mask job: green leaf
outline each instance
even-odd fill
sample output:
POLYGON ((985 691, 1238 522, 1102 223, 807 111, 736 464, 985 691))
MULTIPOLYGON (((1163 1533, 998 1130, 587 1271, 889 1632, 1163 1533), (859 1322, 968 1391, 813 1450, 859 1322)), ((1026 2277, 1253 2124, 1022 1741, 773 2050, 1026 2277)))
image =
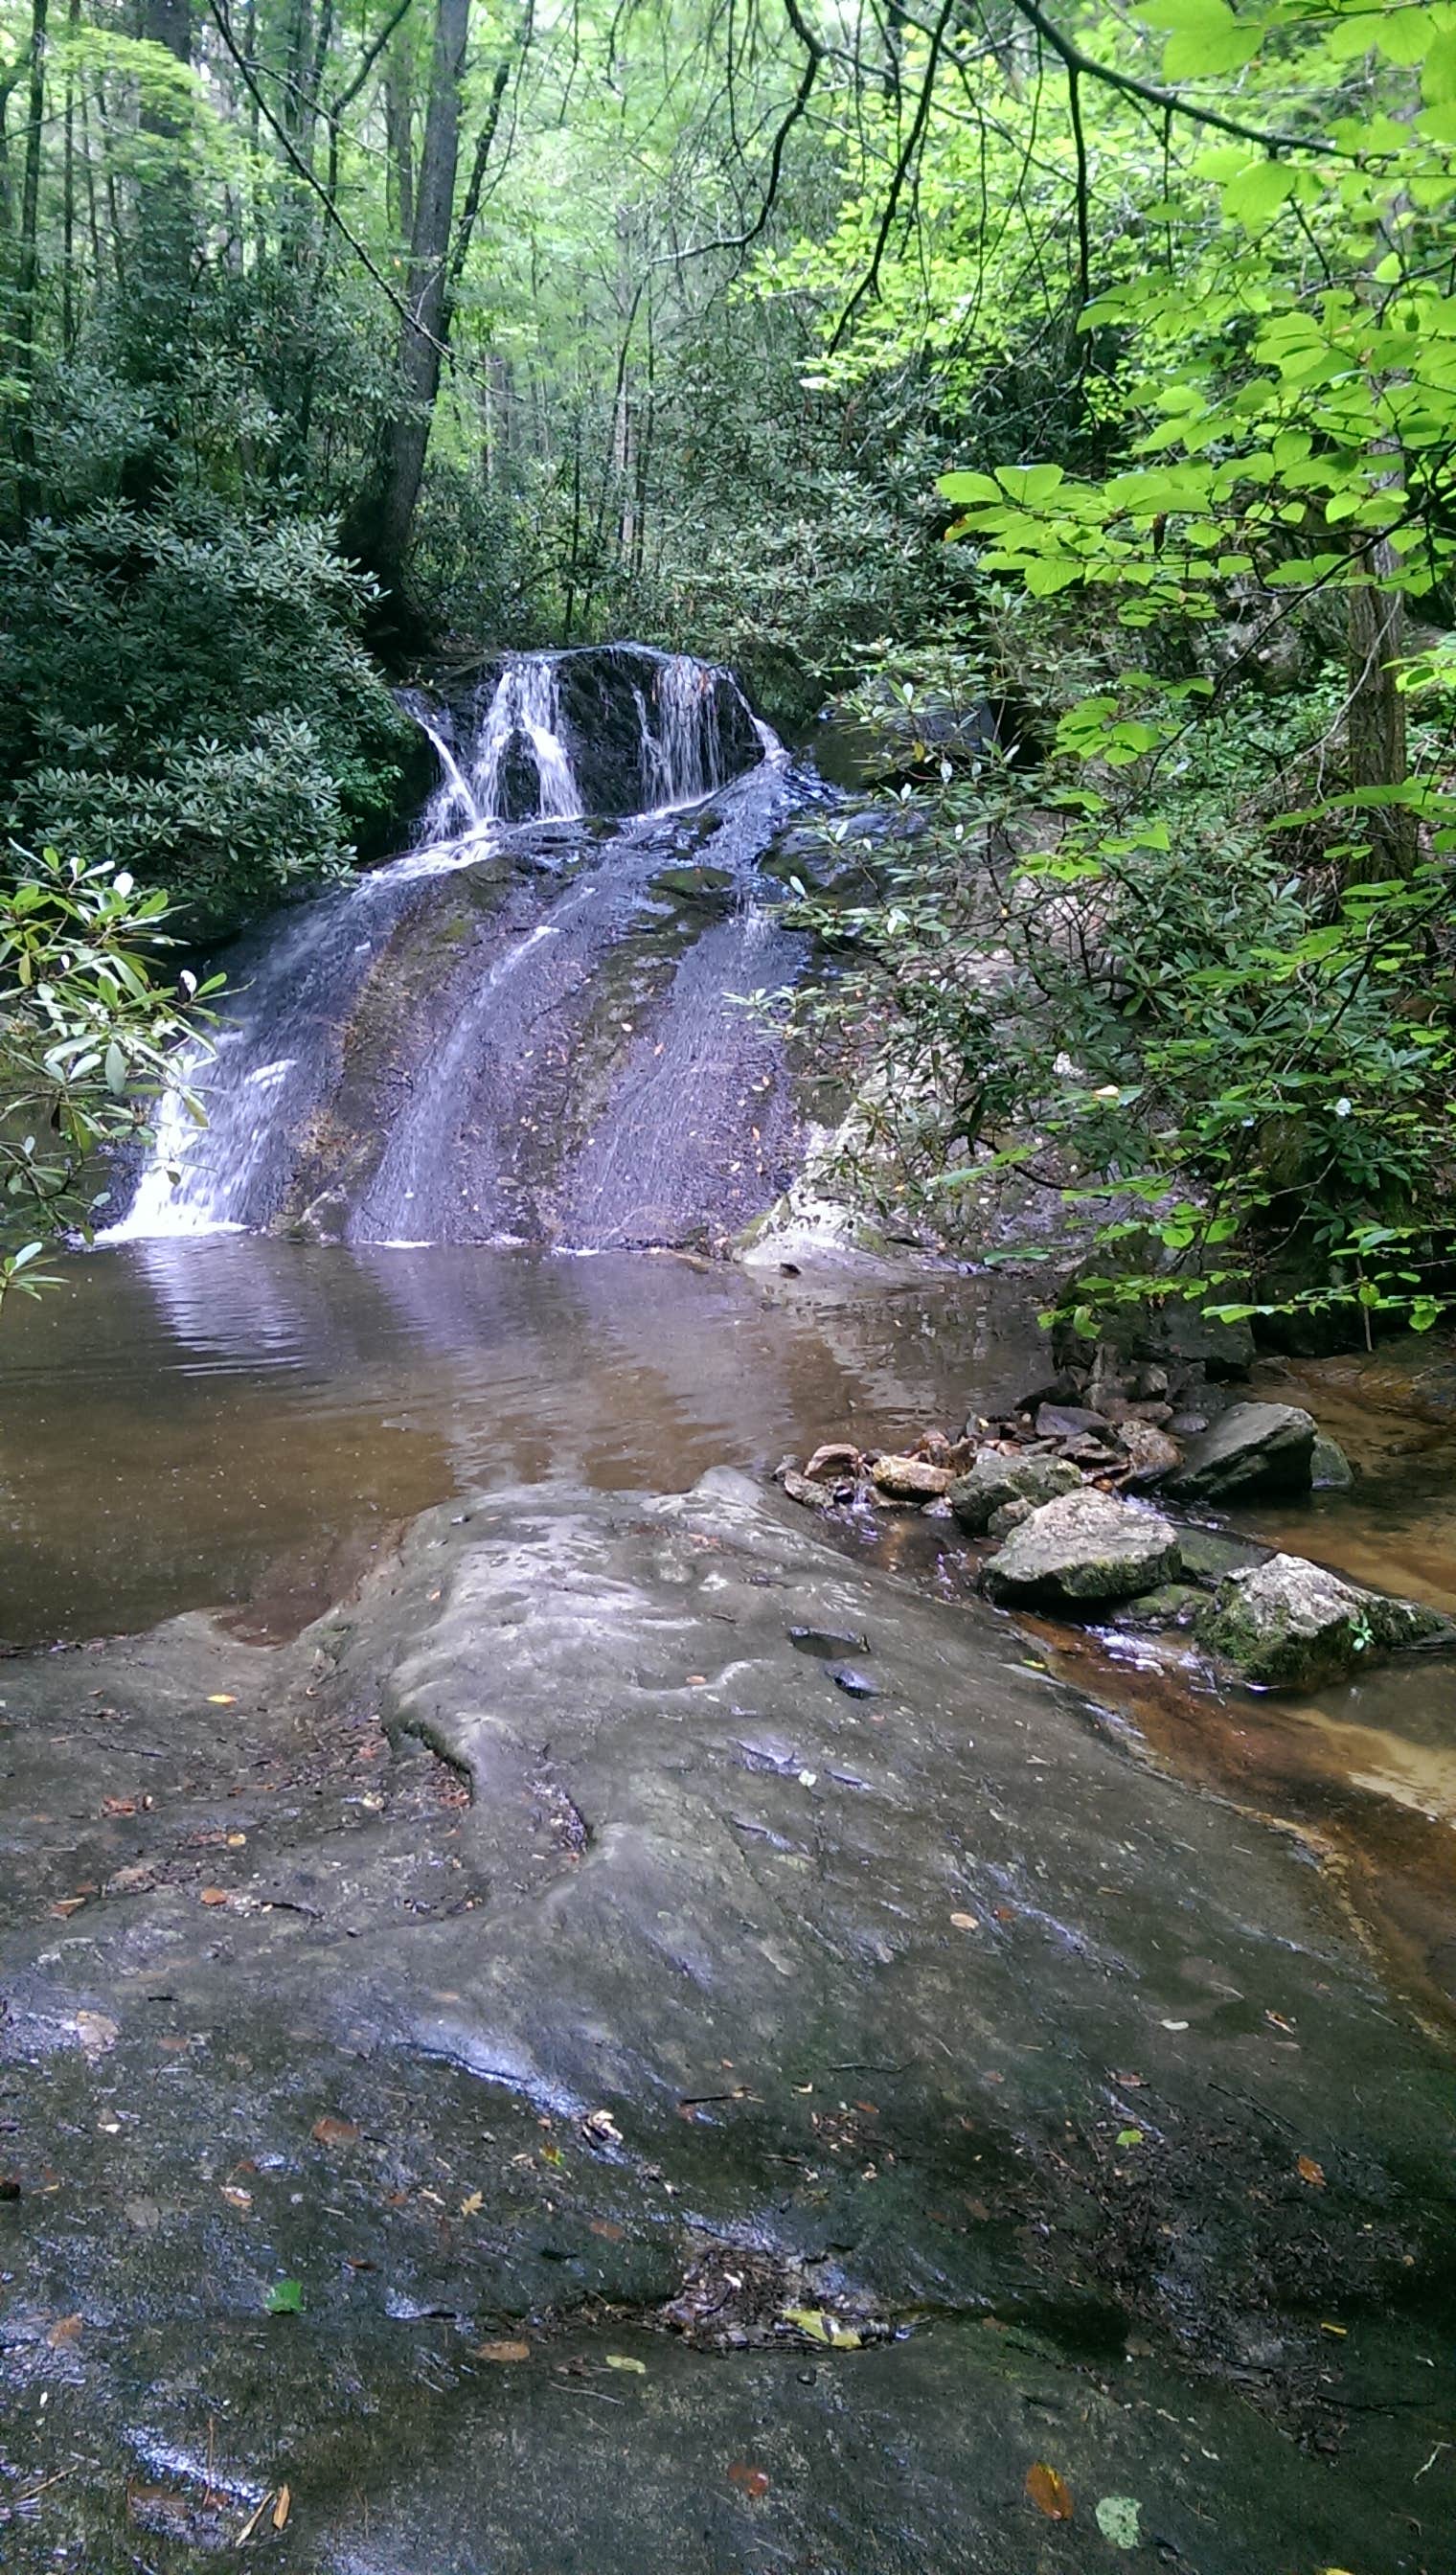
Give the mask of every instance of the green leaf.
POLYGON ((1140 2504, 1137 2499, 1119 2495, 1109 2495, 1100 2499, 1095 2508, 1095 2519, 1100 2533, 1113 2547, 1130 2552, 1139 2545, 1140 2529, 1140 2504))
POLYGON ((298 2314, 303 2310, 304 2296, 302 2282, 295 2278, 286 2278, 272 2284, 265 2295, 264 2304, 266 2312, 273 2314, 298 2314))
POLYGON ((1254 230, 1276 212, 1292 193, 1295 185, 1295 173, 1285 162, 1267 159, 1248 165, 1225 184, 1222 193, 1224 213, 1243 222, 1248 229, 1254 230))
POLYGON ((1182 24, 1170 39, 1163 54, 1163 75, 1169 83, 1195 80, 1243 67, 1259 52, 1263 29, 1241 24, 1222 0, 1199 0, 1196 7, 1190 5, 1182 24))

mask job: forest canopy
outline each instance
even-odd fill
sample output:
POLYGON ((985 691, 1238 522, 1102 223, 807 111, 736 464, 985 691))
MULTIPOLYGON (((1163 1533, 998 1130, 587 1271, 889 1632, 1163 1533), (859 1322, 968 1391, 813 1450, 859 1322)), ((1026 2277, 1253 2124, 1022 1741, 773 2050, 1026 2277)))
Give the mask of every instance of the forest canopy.
POLYGON ((1101 1192, 1106 1280, 1223 1300, 1438 1310, 1450 1253, 1449 747, 1456 414, 1456 8, 1386 0, 1154 0, 1128 11, 1055 0, 825 7, 820 0, 9 0, 0 15, 0 200, 6 437, 0 457, 0 795, 17 884, 51 852, 167 890, 178 936, 210 937, 388 847, 419 789, 418 741, 390 689, 420 658, 629 634, 731 662, 777 722, 793 725, 847 689, 926 825, 909 864, 836 932, 839 959, 813 1005, 880 1068, 861 1130, 898 1205, 946 1213, 991 1161, 1044 1190, 1101 1192), (1006 961, 996 992, 969 964, 1006 961))

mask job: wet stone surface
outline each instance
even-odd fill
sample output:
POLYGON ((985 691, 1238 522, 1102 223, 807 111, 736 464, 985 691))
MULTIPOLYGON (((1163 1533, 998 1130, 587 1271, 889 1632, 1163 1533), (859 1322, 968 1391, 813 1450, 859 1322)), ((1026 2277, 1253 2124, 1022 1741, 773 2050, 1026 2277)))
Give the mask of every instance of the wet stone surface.
POLYGON ((5 2012, 0 2022, 1 2557, 9 2570, 189 2570, 228 2550, 270 2494, 245 2550, 302 2575, 541 2575, 558 2570, 1083 2570, 1116 2562, 1095 2504, 1136 2497, 1147 2561, 1223 2575, 1261 2567, 1444 2568, 1451 2523, 1450 2063, 1383 1988, 1306 1845, 1127 1759, 1009 1621, 846 1562, 793 1507, 727 1473, 674 1500, 527 1486, 426 1514, 352 1602, 283 1646, 250 1646, 192 1614, 135 1641, 7 1661, 0 1710, 5 2012), (1039 2459, 1068 2482, 1073 2522, 1049 2523, 1024 2484, 1039 2459), (849 1658, 874 1697, 836 1685, 849 1658))

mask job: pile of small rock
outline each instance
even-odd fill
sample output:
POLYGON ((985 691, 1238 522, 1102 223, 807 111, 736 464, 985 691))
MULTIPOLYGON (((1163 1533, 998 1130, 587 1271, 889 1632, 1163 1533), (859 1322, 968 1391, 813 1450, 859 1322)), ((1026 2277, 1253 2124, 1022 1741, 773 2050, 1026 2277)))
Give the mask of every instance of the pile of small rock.
POLYGON ((999 1542, 980 1567, 979 1584, 991 1600, 1085 1618, 1115 1611, 1123 1625, 1190 1629, 1206 1652, 1257 1687, 1306 1688, 1339 1678, 1382 1649, 1456 1641, 1449 1623, 1430 1610, 1346 1582, 1320 1565, 1206 1528, 1176 1523, 1144 1497, 1154 1490, 1194 1509, 1227 1502, 1290 1497, 1353 1481, 1348 1462, 1302 1407, 1281 1402, 1225 1399, 1210 1388, 1196 1409, 1159 1364, 1119 1377, 1095 1363, 1085 1380, 1058 1378, 998 1420, 972 1419, 958 1438, 930 1429, 903 1452, 865 1451, 846 1441, 822 1444, 802 1465, 785 1460, 777 1478, 793 1501, 823 1510, 886 1504, 953 1519, 967 1538, 999 1542))

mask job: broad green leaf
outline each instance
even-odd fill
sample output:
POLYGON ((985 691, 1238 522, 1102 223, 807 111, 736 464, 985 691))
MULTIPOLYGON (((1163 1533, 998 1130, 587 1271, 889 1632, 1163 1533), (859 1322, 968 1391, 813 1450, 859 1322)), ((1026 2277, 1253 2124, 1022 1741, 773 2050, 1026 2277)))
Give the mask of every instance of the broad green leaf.
POLYGON ((1113 2547, 1130 2552, 1139 2545, 1141 2505, 1137 2499, 1119 2495, 1109 2495, 1100 2499, 1095 2508, 1095 2518, 1099 2532, 1113 2547))
POLYGON ((1223 187, 1222 200, 1225 213, 1241 221, 1252 231, 1277 211, 1294 190, 1295 174, 1286 162, 1266 159, 1248 165, 1223 187))

